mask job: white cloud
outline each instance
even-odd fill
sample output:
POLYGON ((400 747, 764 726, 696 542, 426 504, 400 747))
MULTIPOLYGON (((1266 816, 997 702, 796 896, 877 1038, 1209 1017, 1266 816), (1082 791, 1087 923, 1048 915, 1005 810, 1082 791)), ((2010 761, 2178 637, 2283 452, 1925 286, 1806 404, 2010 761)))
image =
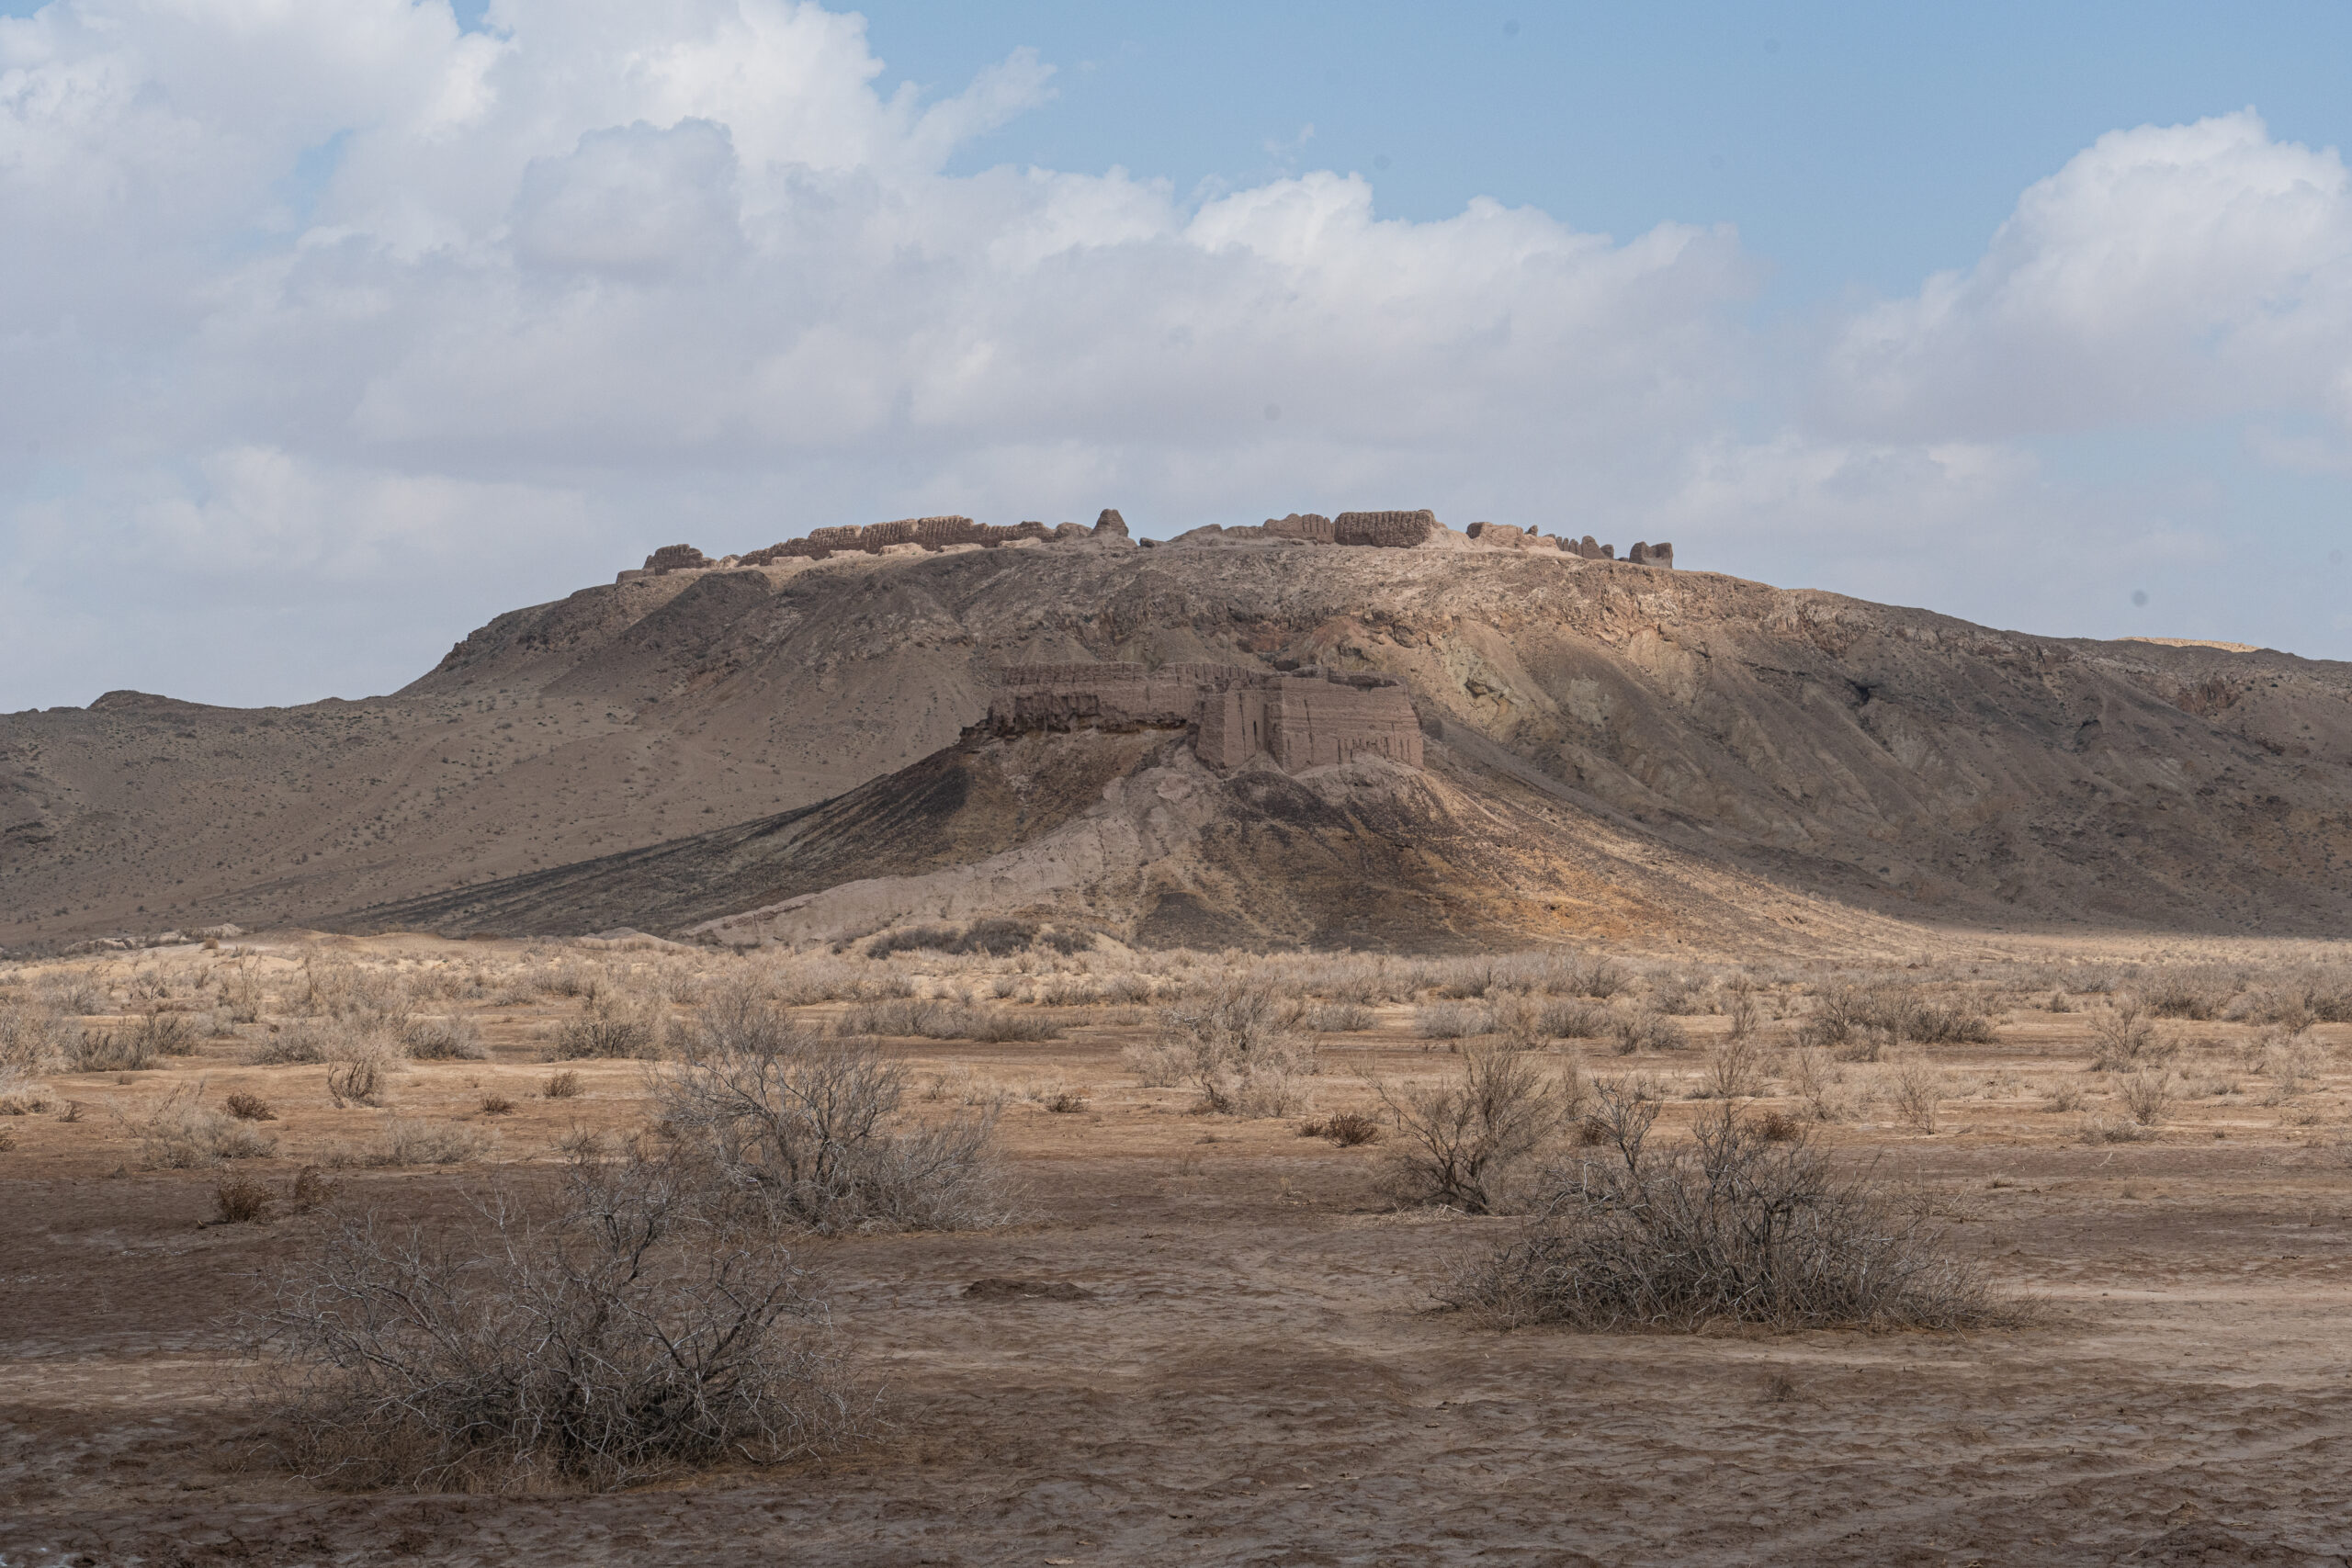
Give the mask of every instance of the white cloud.
POLYGON ((2352 186, 2337 152, 2275 141, 2251 109, 2188 125, 2112 131, 2028 191, 1973 268, 1931 276, 1917 296, 1864 311, 1843 327, 1824 365, 1821 404, 1837 423, 1883 436, 1979 438, 2103 428, 2119 423, 2202 419, 2270 408, 2327 408, 2352 423, 2352 186))
POLYGON ((2057 482, 2014 435, 2274 408, 2288 429, 2346 411, 2346 183, 2336 155, 2273 141, 2252 115, 2109 136, 2030 192, 1978 264, 1842 324, 1825 349, 1767 356, 1738 320, 1758 274, 1729 229, 1666 224, 1622 242, 1482 198, 1438 222, 1383 220, 1363 179, 1314 171, 1193 199, 1124 170, 943 172, 958 148, 1052 94, 1053 68, 1022 50, 947 98, 883 90, 861 18, 782 0, 495 0, 483 32, 460 32, 442 0, 62 0, 0 25, 0 231, 39 240, 1 248, 0 490, 0 707, 137 683, 241 701, 397 685, 481 613, 589 582, 673 537, 739 548, 821 524, 938 510, 1083 521, 1106 503, 1159 527, 1304 508, 1408 504, 1630 539, 1676 536, 1690 558, 1857 589, 1991 581, 1995 556, 1953 541, 2024 536, 2097 514, 2098 537, 2200 537, 2211 518, 2143 520, 2116 498, 2057 482), (341 663, 286 657, 286 625, 250 613, 261 602, 334 627, 341 663), (1818 412, 1775 433, 1741 427, 1748 400, 1785 401, 1815 384, 1818 412))

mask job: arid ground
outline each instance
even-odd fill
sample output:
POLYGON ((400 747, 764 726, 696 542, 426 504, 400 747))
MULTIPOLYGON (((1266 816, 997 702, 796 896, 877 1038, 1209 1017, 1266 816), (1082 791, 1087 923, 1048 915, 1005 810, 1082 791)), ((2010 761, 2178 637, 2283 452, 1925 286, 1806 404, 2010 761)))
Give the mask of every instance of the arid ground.
POLYGON ((0 1100, 0 1562, 123 1563, 2338 1563, 2352 1556, 2352 953, 2319 943, 1922 937, 1918 953, 1767 966, 1634 957, 1416 960, 1079 952, 717 953, 653 942, 497 942, 284 934, 0 966, 0 1009, 13 1056, 0 1100), (880 1407, 871 1437, 838 1457, 775 1469, 721 1467, 617 1492, 492 1495, 334 1490, 287 1471, 250 1382, 240 1318, 338 1211, 432 1220, 484 1180, 539 1181, 585 1144, 648 1119, 641 1061, 554 1061, 566 1026, 624 1005, 672 1024, 747 978, 826 1032, 925 1028, 882 1043, 910 1066, 917 1119, 995 1104, 1023 1217, 1001 1229, 807 1237, 796 1256, 823 1284, 839 1343, 880 1407), (1451 1275, 1526 1222, 1397 1204, 1381 1181, 1396 1137, 1348 1148, 1300 1132, 1309 1119, 1381 1109, 1375 1089, 1453 1075, 1469 1051, 1520 1046, 1556 1079, 1648 1080, 1668 1140, 1711 1111, 1743 1008, 1747 1115, 1783 1115, 1986 1265, 2016 1319, 1966 1333, 1507 1331, 1444 1304, 1451 1275), (1187 995, 1259 983, 1297 1000, 1319 1065, 1290 1115, 1203 1114, 1191 1087, 1145 1087, 1136 1063, 1187 995), (480 1059, 402 1060, 377 1105, 331 1102, 327 1062, 262 1065, 274 1041, 392 1038, 421 1021, 476 1029, 480 1059), (1826 1011, 1862 995, 1981 1020, 1987 1040, 1809 1045, 1826 1011), (2149 1010, 2139 1065, 2092 1071, 2098 1033, 2135 1000, 2149 1010), (1550 1004, 1598 1008, 1600 1038, 1546 1038, 1536 1014, 1550 1004), (223 1181, 257 1177, 271 1200, 261 1220, 220 1223, 223 1181), (79 1070, 143 1028, 171 1052, 130 1070, 79 1070), (231 1095, 258 1096, 273 1116, 207 1141, 231 1095), (1669 1026, 1627 1055, 1605 1032, 1625 1017, 1669 1026), (557 1072, 577 1072, 579 1094, 548 1097, 557 1072))

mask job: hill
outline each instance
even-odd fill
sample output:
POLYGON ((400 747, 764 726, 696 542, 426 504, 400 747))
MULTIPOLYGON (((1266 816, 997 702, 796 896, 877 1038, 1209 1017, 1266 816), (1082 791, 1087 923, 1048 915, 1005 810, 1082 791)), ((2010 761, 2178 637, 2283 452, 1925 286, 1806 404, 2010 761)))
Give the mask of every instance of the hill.
MULTIPOLYGON (((1697 572, 1512 548, 1353 548, 1214 536, 1159 549, 1089 540, 682 571, 591 589, 492 621, 416 682, 385 698, 243 712, 114 693, 85 709, 0 716, 0 942, 11 946, 205 922, 356 924, 403 910, 435 921, 544 919, 561 929, 712 919, 854 880, 935 875, 1072 829, 1078 784, 1027 798, 964 734, 985 713, 996 670, 1013 663, 1306 663, 1398 676, 1435 740, 1426 772, 1380 787, 1489 846, 1423 881, 1462 932, 1525 928, 1525 907, 1499 880, 1512 856, 1555 866, 1565 904, 1576 864, 1668 925, 1730 894, 1706 877, 1739 878, 1736 924, 1781 898, 1825 897, 1869 917, 2335 935, 2352 914, 2352 667, 2267 651, 2043 638, 1904 609, 1697 572), (954 773, 967 803, 943 814, 934 791, 954 773), (901 843, 884 827, 897 810, 925 826, 901 843)), ((1224 909, 1220 930, 1270 941, 1313 938, 1329 901, 1305 897, 1287 913, 1224 909)), ((1241 812, 1207 841, 1251 842, 1244 820, 1281 820, 1241 774, 1216 774, 1212 792, 1241 812)), ((1070 780, 1134 777, 1143 756, 1091 741, 1065 760, 1070 780)), ((1270 787, 1323 797, 1332 786, 1311 776, 1270 787)), ((1412 850, 1408 811, 1380 853, 1412 850)), ((1149 908, 1120 916, 1148 936, 1149 908)))

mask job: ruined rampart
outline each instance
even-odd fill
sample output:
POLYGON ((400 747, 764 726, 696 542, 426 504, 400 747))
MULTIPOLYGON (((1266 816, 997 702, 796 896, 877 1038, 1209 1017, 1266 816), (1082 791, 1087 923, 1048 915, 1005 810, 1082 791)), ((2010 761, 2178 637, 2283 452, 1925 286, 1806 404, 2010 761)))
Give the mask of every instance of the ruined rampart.
MULTIPOLYGON (((1119 511, 1104 508, 1091 529, 1069 521, 1050 528, 1041 521, 990 526, 959 514, 903 519, 872 525, 818 527, 802 536, 715 562, 691 545, 664 546, 648 557, 642 569, 618 574, 621 582, 683 570, 768 566, 789 560, 825 560, 838 554, 881 554, 1050 543, 1097 543, 1125 547, 1136 544, 1119 511)), ((1274 541, 1306 545, 1382 548, 1473 547, 1555 551, 1590 560, 1616 560, 1614 546, 1597 544, 1589 534, 1579 540, 1490 522, 1473 522, 1463 535, 1451 532, 1426 508, 1419 510, 1340 513, 1336 517, 1295 513, 1255 525, 1204 525, 1166 542, 1171 546, 1274 541)), ((1671 569, 1675 563, 1671 544, 1639 542, 1623 559, 1629 564, 1671 569)))
POLYGON ((1291 671, 1266 671, 1207 663, 1159 665, 1113 663, 1017 666, 1000 671, 1003 687, 991 704, 986 728, 997 734, 1098 728, 1188 729, 1202 761, 1221 769, 1238 768, 1262 751, 1286 772, 1340 763, 1362 755, 1376 755, 1419 768, 1423 762, 1422 734, 1405 687, 1391 676, 1310 668, 1291 671))

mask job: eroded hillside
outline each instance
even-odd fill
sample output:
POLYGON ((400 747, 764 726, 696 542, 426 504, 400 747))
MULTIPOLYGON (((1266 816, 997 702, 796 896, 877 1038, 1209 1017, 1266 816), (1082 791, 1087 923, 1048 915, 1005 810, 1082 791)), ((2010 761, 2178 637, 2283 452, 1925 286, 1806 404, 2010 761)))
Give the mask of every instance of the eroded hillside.
POLYGON ((2051 920, 2318 932, 2342 930, 2352 820, 2352 668, 2276 653, 2061 640, 1990 630, 1938 615, 1705 574, 1504 549, 1354 549, 1213 541, 1149 550, 1096 542, 688 573, 596 588, 492 621, 419 682, 387 698, 248 714, 117 694, 88 709, 0 718, 0 941, 10 944, 219 919, 306 922, 652 845, 815 805, 940 751, 985 710, 991 668, 1015 662, 1293 660, 1397 674, 1463 759, 1685 854, 1887 913, 1974 921, 2051 920))

